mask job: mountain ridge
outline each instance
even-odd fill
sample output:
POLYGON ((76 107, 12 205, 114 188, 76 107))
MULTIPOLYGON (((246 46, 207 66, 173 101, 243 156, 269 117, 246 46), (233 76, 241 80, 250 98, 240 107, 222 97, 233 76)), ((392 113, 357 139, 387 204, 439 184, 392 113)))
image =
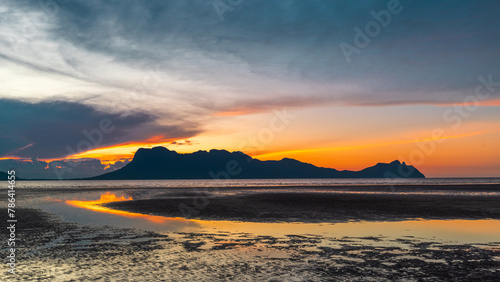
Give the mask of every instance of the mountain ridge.
POLYGON ((239 151, 230 152, 226 150, 199 151, 185 154, 181 154, 163 147, 141 148, 137 150, 131 162, 121 169, 86 179, 93 180, 161 179, 264 179, 268 178, 272 179, 303 178, 426 178, 423 174, 415 168, 397 160, 390 163, 378 163, 373 166, 357 171, 345 170, 341 171, 331 168, 318 167, 314 165, 289 158, 284 158, 280 160, 262 161, 251 157, 239 151))

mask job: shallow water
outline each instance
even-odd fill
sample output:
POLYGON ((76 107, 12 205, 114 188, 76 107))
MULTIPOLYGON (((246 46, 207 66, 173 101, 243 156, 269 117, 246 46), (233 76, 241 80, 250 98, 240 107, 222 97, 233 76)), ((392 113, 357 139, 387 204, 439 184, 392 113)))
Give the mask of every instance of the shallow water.
POLYGON ((462 244, 483 243, 496 242, 500 241, 500 220, 487 219, 481 220, 417 220, 369 222, 325 223, 302 223, 284 222, 270 223, 202 220, 167 217, 127 212, 110 208, 102 208, 100 204, 112 202, 117 200, 101 202, 103 196, 112 195, 123 200, 132 200, 132 196, 142 199, 153 198, 159 194, 165 197, 169 191, 164 189, 153 191, 149 190, 119 190, 111 192, 105 192, 93 190, 89 191, 83 191, 68 194, 59 192, 51 197, 41 197, 31 202, 34 206, 57 215, 67 221, 88 225, 108 225, 116 227, 137 228, 159 232, 214 232, 247 233, 268 236, 303 235, 316 235, 336 238, 347 237, 367 237, 371 236, 387 238, 397 238, 408 236, 445 243, 462 244), (93 205, 75 205, 74 202, 83 203, 90 203, 93 205))

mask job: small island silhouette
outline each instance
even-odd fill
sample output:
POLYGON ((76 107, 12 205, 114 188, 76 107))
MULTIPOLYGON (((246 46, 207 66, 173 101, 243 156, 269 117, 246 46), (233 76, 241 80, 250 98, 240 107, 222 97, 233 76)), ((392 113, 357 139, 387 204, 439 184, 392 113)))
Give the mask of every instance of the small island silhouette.
POLYGON ((141 148, 137 150, 132 161, 124 167, 118 170, 86 179, 95 180, 158 179, 262 179, 285 178, 426 178, 423 174, 414 167, 396 160, 390 163, 379 163, 374 166, 358 171, 338 170, 330 168, 319 167, 288 158, 277 161, 262 161, 251 157, 239 151, 231 152, 223 150, 198 151, 193 153, 181 154, 163 147, 156 147, 149 149, 141 148))

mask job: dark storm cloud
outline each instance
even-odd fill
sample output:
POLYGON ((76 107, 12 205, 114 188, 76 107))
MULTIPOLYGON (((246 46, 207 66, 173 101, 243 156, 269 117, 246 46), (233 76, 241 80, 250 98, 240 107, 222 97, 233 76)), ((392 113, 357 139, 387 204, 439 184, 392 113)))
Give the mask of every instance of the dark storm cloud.
POLYGON ((77 103, 58 101, 48 101, 37 103, 30 103, 16 100, 0 99, 0 152, 0 156, 15 156, 27 158, 37 157, 42 158, 59 158, 70 154, 129 141, 141 141, 150 137, 161 135, 167 138, 183 138, 191 136, 197 132, 193 127, 185 128, 179 125, 159 125, 156 121, 157 117, 146 113, 135 113, 124 116, 119 113, 108 113, 97 110, 89 106, 77 103))

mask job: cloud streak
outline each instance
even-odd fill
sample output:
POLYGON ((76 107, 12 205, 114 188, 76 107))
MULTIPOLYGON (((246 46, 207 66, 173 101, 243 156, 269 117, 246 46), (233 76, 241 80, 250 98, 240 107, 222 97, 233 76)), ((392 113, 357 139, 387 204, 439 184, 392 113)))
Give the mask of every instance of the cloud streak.
POLYGON ((401 1, 406 10, 392 17, 391 22, 351 64, 346 63, 338 43, 352 41, 354 27, 363 26, 372 19, 370 11, 382 10, 388 1, 355 2, 351 1, 259 1, 244 2, 221 22, 211 3, 204 1, 149 1, 145 2, 127 1, 122 2, 78 1, 65 2, 53 16, 42 22, 43 11, 37 3, 25 2, 3 4, 9 12, 0 32, 8 38, 19 38, 19 28, 26 17, 31 16, 36 32, 29 41, 17 40, 17 53, 12 51, 6 42, 0 49, 0 57, 48 76, 69 77, 80 89, 79 94, 58 92, 67 98, 92 96, 93 103, 105 105, 111 96, 137 94, 137 88, 143 88, 138 95, 149 97, 138 103, 138 107, 162 111, 156 106, 160 100, 183 109, 188 115, 198 108, 200 100, 194 96, 203 96, 215 104, 207 110, 232 107, 234 112, 244 104, 265 104, 269 95, 284 97, 285 101, 311 99, 311 103, 303 103, 304 107, 316 106, 315 100, 327 101, 326 105, 374 105, 448 103, 460 102, 475 87, 475 79, 479 74, 500 72, 500 68, 493 58, 500 57, 497 50, 499 27, 495 12, 500 4, 489 1, 465 2, 457 7, 453 1, 434 3, 427 1, 401 1), (154 82, 154 87, 142 87, 152 72, 160 81, 154 82), (96 97, 96 88, 101 90, 96 97))

